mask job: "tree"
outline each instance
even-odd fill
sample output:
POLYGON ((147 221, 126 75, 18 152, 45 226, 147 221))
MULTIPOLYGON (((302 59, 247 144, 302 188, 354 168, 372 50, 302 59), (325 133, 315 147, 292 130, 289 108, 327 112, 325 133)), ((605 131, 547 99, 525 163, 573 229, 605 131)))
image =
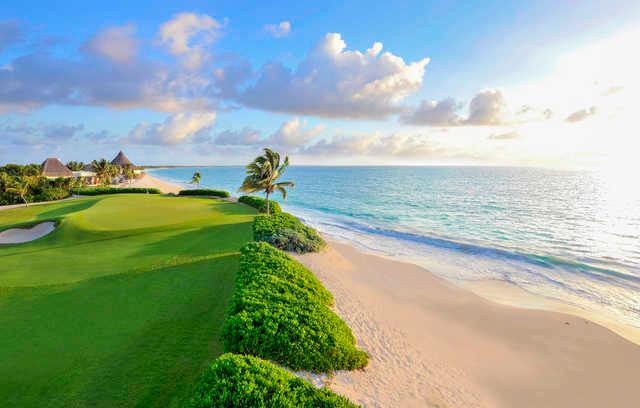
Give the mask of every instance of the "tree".
POLYGON ((201 173, 196 171, 193 175, 191 181, 192 184, 196 184, 196 185, 198 188, 201 181, 201 173))
POLYGON ((11 186, 6 189, 6 191, 12 192, 18 195, 22 200, 25 204, 26 207, 28 207, 28 200, 31 187, 37 184, 39 178, 36 176, 23 176, 14 180, 11 186))
POLYGON ((65 165, 72 171, 80 171, 83 169, 84 165, 84 162, 70 161, 65 165))
POLYGON ((276 182, 289 165, 289 160, 286 156, 283 163, 280 162, 280 154, 268 148, 264 148, 264 154, 255 158, 246 168, 247 175, 240 188, 239 191, 249 193, 260 191, 266 193, 267 209, 267 215, 270 214, 269 196, 275 191, 279 191, 282 195, 284 201, 287 195, 286 187, 294 187, 294 183, 289 181, 281 182, 276 182))
POLYGON ((132 182, 135 179, 136 175, 134 169, 130 166, 126 166, 123 170, 125 176, 129 183, 130 186, 132 182))
POLYGON ((114 170, 112 165, 105 159, 101 159, 99 160, 94 160, 92 163, 94 167, 96 173, 102 184, 106 184, 106 185, 110 184, 112 179, 114 170))
POLYGON ((86 187, 87 183, 86 179, 83 177, 79 177, 72 179, 71 186, 72 190, 75 189, 76 191, 76 195, 79 195, 81 189, 85 187, 86 187))

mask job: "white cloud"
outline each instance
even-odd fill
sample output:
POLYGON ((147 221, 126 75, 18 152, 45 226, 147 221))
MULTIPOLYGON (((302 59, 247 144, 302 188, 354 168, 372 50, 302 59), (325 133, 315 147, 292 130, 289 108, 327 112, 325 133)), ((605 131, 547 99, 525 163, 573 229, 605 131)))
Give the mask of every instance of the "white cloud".
POLYGON ((581 109, 570 114, 566 119, 567 122, 576 123, 574 122, 579 122, 586 119, 591 116, 595 115, 597 112, 597 107, 595 106, 591 106, 593 107, 582 109, 581 109))
POLYGON ((516 131, 509 131, 511 132, 501 133, 496 133, 492 134, 487 138, 490 140, 510 140, 517 139, 521 137, 520 133, 516 131))
POLYGON ((271 135, 265 142, 266 144, 290 148, 302 146, 319 134, 325 129, 324 125, 320 124, 313 126, 308 126, 307 121, 302 121, 298 118, 294 118, 283 123, 278 130, 271 135))
POLYGON ((287 36, 291 33, 291 23, 288 21, 283 21, 277 24, 267 24, 264 26, 264 30, 271 35, 276 38, 281 38, 287 36))
POLYGON ((57 124, 47 124, 43 123, 37 124, 28 124, 24 123, 18 124, 12 124, 6 123, 0 126, 0 143, 4 144, 23 145, 41 145, 39 144, 52 145, 68 142, 78 135, 84 129, 84 125, 80 124, 75 125, 57 124))
POLYGON ((237 98, 247 106, 268 110, 329 117, 360 118, 381 118, 400 111, 399 103, 407 96, 421 88, 428 57, 408 64, 401 58, 389 52, 382 53, 382 43, 376 43, 365 52, 346 50, 346 44, 338 33, 328 33, 293 71, 278 63, 268 64, 261 69, 257 82, 246 89, 237 98))
POLYGON ((110 27, 100 31, 93 36, 90 40, 83 45, 82 49, 94 54, 108 58, 113 61, 119 63, 129 62, 137 56, 138 42, 135 37, 136 27, 132 24, 126 24, 126 25, 110 27))
POLYGON ((151 124, 143 123, 138 124, 129 134, 125 141, 131 143, 137 144, 174 145, 186 142, 198 137, 210 131, 216 120, 216 112, 209 113, 178 113, 170 116, 162 123, 155 123, 151 124))
POLYGON ((470 100, 467 117, 458 114, 463 105, 452 98, 448 98, 438 101, 423 100, 417 108, 407 114, 401 116, 400 121, 406 124, 445 127, 456 126, 503 126, 549 119, 552 115, 551 110, 537 108, 530 105, 523 105, 516 109, 509 105, 501 90, 488 88, 480 91, 470 100))
POLYGON ((211 44, 220 37, 223 24, 205 14, 185 13, 177 14, 170 20, 166 22, 160 27, 159 36, 160 43, 166 46, 173 55, 180 56, 183 60, 183 64, 186 68, 193 69, 200 68, 202 64, 210 58, 210 54, 207 50, 207 46, 211 44))
POLYGON ((250 146, 256 144, 260 141, 261 137, 260 131, 249 127, 245 127, 239 131, 233 130, 226 130, 218 133, 215 138, 215 144, 222 146, 250 146))

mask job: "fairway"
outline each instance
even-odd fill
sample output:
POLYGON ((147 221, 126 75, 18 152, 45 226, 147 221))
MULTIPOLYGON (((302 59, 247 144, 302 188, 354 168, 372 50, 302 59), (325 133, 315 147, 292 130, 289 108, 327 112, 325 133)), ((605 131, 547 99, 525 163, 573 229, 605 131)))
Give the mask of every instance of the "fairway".
POLYGON ((57 223, 56 231, 34 242, 17 245, 0 246, 0 407, 59 407, 182 406, 194 381, 208 363, 222 352, 221 333, 224 316, 238 267, 239 248, 251 239, 251 224, 255 211, 245 206, 214 199, 139 195, 113 195, 87 198, 0 212, 0 230, 51 220, 57 223))

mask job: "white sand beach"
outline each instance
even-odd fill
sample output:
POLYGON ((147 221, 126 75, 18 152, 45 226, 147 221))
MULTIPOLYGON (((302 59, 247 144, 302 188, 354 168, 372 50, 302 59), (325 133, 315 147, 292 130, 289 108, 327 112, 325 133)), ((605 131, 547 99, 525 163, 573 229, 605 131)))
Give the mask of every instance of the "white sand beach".
POLYGON ((362 253, 345 244, 333 243, 321 253, 298 256, 299 260, 309 267, 335 296, 337 311, 351 327, 359 345, 371 355, 370 364, 365 370, 351 372, 338 372, 331 381, 332 389, 367 407, 640 407, 640 389, 636 386, 640 373, 640 347, 604 327, 583 318, 557 312, 523 309, 494 303, 439 278, 420 267, 362 253))
POLYGON ((44 222, 33 226, 30 228, 13 228, 0 232, 0 244, 15 244, 29 242, 45 236, 54 231, 55 227, 55 222, 44 222))
POLYGON ((142 175, 131 182, 132 183, 127 182, 117 185, 117 187, 124 188, 130 187, 135 188, 155 188, 159 189, 162 193, 167 194, 171 193, 176 194, 185 189, 176 184, 161 180, 148 174, 144 173, 142 175))

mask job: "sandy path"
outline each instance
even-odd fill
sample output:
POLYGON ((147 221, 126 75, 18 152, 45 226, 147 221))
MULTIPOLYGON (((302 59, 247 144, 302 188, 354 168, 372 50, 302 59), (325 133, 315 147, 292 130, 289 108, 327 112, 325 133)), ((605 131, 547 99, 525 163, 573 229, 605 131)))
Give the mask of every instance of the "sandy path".
POLYGON ((396 407, 426 406, 443 407, 640 407, 640 388, 636 385, 640 374, 640 348, 605 328, 581 318, 554 312, 529 310, 495 304, 438 278, 419 267, 361 253, 347 245, 333 244, 325 252, 297 257, 312 269, 336 298, 338 312, 352 328, 360 346, 371 354, 371 363, 365 370, 354 372, 337 372, 332 381, 332 389, 365 406, 396 407))
POLYGON ((134 188, 155 188, 159 189, 162 193, 167 194, 171 193, 178 194, 184 188, 176 184, 164 181, 149 175, 150 174, 144 174, 130 183, 126 182, 119 185, 116 187, 125 188, 131 187, 134 188))
POLYGON ((15 244, 29 242, 42 237, 54 231, 55 227, 55 222, 44 222, 29 228, 13 228, 0 232, 0 244, 15 244))

